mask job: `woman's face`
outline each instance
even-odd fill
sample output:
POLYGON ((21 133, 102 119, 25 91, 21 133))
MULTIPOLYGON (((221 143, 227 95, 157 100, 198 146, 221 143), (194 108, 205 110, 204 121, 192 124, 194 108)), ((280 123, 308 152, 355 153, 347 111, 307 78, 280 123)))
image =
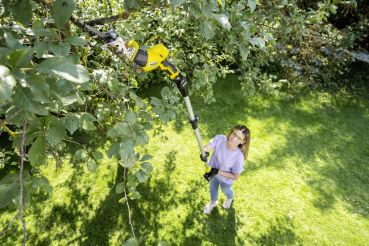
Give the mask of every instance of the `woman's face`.
POLYGON ((234 130, 230 135, 228 140, 230 144, 234 146, 238 146, 239 144, 243 144, 245 140, 245 136, 243 135, 241 130, 234 130))

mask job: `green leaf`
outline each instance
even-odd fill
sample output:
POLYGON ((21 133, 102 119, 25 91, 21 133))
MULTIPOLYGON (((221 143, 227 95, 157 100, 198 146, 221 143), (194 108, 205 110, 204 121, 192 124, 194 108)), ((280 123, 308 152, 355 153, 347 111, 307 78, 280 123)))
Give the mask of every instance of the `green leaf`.
POLYGON ((213 16, 222 26, 224 28, 229 31, 231 28, 231 24, 229 22, 229 17, 227 15, 223 14, 214 14, 213 16))
POLYGON ((148 162, 145 162, 141 164, 143 170, 146 174, 150 174, 153 170, 152 164, 148 162))
POLYGON ((128 9, 136 9, 140 8, 140 1, 138 0, 125 0, 124 3, 124 7, 128 9))
POLYGON ((55 21, 56 26, 60 29, 62 29, 65 23, 68 21, 72 14, 76 6, 75 5, 75 1, 73 0, 55 0, 51 10, 51 14, 53 18, 55 21))
POLYGON ((14 173, 13 173, 6 175, 0 182, 0 208, 6 207, 10 202, 11 204, 12 199, 16 197, 18 192, 18 174, 14 173))
POLYGON ((97 166, 95 160, 91 158, 89 158, 87 162, 87 167, 90 172, 96 172, 97 168, 97 166))
POLYGON ((52 187, 49 182, 49 181, 46 177, 42 176, 32 176, 31 179, 31 183, 33 188, 37 190, 38 189, 44 189, 47 193, 51 193, 52 191, 52 187))
POLYGON ((50 37, 54 35, 55 35, 54 30, 49 28, 45 28, 41 20, 35 20, 32 25, 32 30, 36 36, 41 37, 43 36, 50 37))
POLYGON ((170 246, 170 243, 167 241, 159 241, 158 245, 156 246, 170 246))
POLYGON ((146 161, 152 159, 153 156, 151 155, 146 154, 139 160, 142 161, 146 161))
POLYGON ((140 193, 135 190, 133 190, 129 192, 129 196, 132 200, 141 198, 141 197, 140 193))
POLYGON ((71 36, 73 37, 69 37, 66 41, 67 42, 71 45, 76 46, 83 46, 87 43, 86 42, 85 40, 81 38, 76 36, 71 36))
POLYGON ((68 56, 70 53, 71 47, 69 43, 63 42, 59 43, 57 42, 53 42, 49 44, 49 48, 52 53, 56 56, 68 56))
POLYGON ((45 140, 43 137, 38 137, 34 143, 32 145, 28 152, 28 157, 30 162, 33 166, 37 166, 45 164, 46 155, 44 154, 46 153, 45 140))
POLYGON ((77 93, 69 95, 61 97, 60 96, 61 103, 62 101, 63 106, 67 106, 77 102, 79 101, 79 97, 78 97, 77 93))
POLYGON ((84 113, 81 114, 80 119, 80 124, 81 128, 88 131, 91 130, 96 130, 96 127, 93 122, 98 120, 95 117, 89 113, 84 112, 84 113))
POLYGON ((252 13, 253 12, 254 12, 256 8, 256 0, 248 0, 247 6, 248 5, 252 13))
POLYGON ((33 99, 34 100, 38 102, 44 103, 48 103, 52 102, 49 99, 50 95, 50 91, 49 84, 47 84, 44 77, 40 75, 36 74, 32 74, 32 75, 26 77, 26 81, 34 96, 33 99))
POLYGON ((178 6, 182 5, 185 1, 186 0, 170 0, 170 4, 173 6, 178 6))
POLYGON ((52 147, 54 147, 62 141, 66 136, 66 130, 62 124, 61 123, 57 123, 59 124, 56 124, 47 131, 46 135, 46 139, 52 147))
POLYGON ((161 94, 162 98, 167 98, 171 96, 172 94, 172 93, 168 87, 163 87, 161 91, 161 94))
POLYGON ((122 166, 130 169, 137 160, 134 149, 134 142, 130 139, 123 141, 120 144, 119 155, 121 159, 122 166))
POLYGON ((337 12, 337 6, 334 4, 330 4, 329 7, 329 9, 332 14, 336 14, 337 12))
POLYGON ((31 0, 17 0, 16 2, 15 0, 11 6, 11 11, 13 16, 15 20, 20 22, 21 23, 26 26, 27 25, 31 22, 32 16, 32 7, 30 1, 31 0))
POLYGON ((68 113, 63 119, 62 117, 62 121, 66 128, 70 133, 71 135, 79 128, 79 124, 80 120, 77 116, 71 113, 68 113))
POLYGON ((14 105, 18 106, 18 107, 27 111, 41 115, 47 115, 49 111, 46 111, 42 105, 32 100, 30 100, 34 97, 30 89, 28 88, 16 87, 15 92, 13 99, 14 105))
POLYGON ((137 239, 133 238, 131 238, 127 240, 123 245, 124 246, 138 246, 138 242, 137 239))
POLYGON ((134 93, 132 92, 130 92, 130 97, 133 98, 134 102, 135 100, 135 105, 139 108, 145 109, 146 104, 145 103, 143 100, 134 93))
POLYGON ((240 24, 241 26, 244 30, 245 31, 249 32, 250 30, 250 24, 246 21, 242 21, 240 24))
POLYGON ((130 131, 129 129, 129 125, 127 123, 123 122, 119 122, 115 124, 113 128, 109 129, 107 135, 110 138, 121 137, 129 135, 130 131))
POLYGON ((248 48, 244 45, 243 44, 239 44, 238 47, 239 47, 240 53, 242 57, 243 60, 247 60, 248 56, 250 52, 248 48))
POLYGON ((16 85, 16 81, 12 75, 11 76, 10 71, 6 66, 0 65, 0 101, 6 100, 9 101, 11 100, 12 91, 15 85, 16 85))
POLYGON ((120 148, 119 153, 122 160, 126 160, 134 151, 134 142, 130 139, 129 139, 121 142, 119 148, 120 148))
POLYGON ((128 124, 133 125, 137 123, 137 118, 136 113, 131 111, 127 111, 126 116, 125 114, 125 119, 128 124))
POLYGON ((77 161, 82 161, 87 159, 88 158, 88 154, 86 150, 84 149, 80 149, 76 151, 74 155, 74 159, 77 161))
POLYGON ((65 57, 53 57, 47 59, 37 66, 37 69, 42 72, 47 74, 52 75, 77 83, 84 83, 89 81, 89 76, 88 72, 83 66, 79 65, 73 64, 70 59, 68 59, 65 57))
POLYGON ((200 29, 201 34, 204 36, 206 40, 212 39, 215 35, 215 29, 214 25, 210 22, 208 21, 204 21, 201 26, 200 29))
POLYGON ((162 101, 159 99, 155 97, 151 97, 151 104, 155 106, 158 106, 162 105, 162 101))
POLYGON ((17 49, 22 48, 22 44, 16 34, 13 34, 15 33, 5 31, 4 34, 5 41, 7 45, 8 48, 12 50, 16 50, 17 49))
POLYGON ((109 158, 112 158, 114 156, 118 158, 119 155, 120 143, 113 143, 109 148, 108 153, 107 153, 109 158))
POLYGON ((18 190, 18 186, 16 182, 12 182, 14 183, 9 183, 1 184, 0 187, 0 208, 4 208, 5 207, 9 204, 11 203, 12 199, 16 197, 18 190))
POLYGON ((22 49, 18 49, 8 54, 7 59, 12 67, 12 68, 17 68, 26 67, 28 66, 32 56, 32 53, 30 48, 20 48, 22 49))
POLYGON ((255 46, 257 45, 261 50, 264 46, 265 48, 265 43, 264 39, 263 39, 259 37, 255 37, 248 40, 248 41, 255 46))
POLYGON ((123 204, 127 201, 126 200, 124 196, 120 198, 118 202, 123 204))
POLYGON ((40 59, 43 55, 47 53, 48 49, 48 42, 42 41, 35 43, 34 48, 33 46, 34 53, 35 51, 35 56, 40 59))
POLYGON ((71 101, 75 101, 76 95, 76 87, 74 83, 70 81, 62 79, 51 78, 47 78, 47 83, 49 84, 50 88, 50 92, 61 101, 64 103, 62 104, 67 104, 71 101), (73 98, 68 98, 68 97, 72 97, 73 98))
POLYGON ((94 151, 93 153, 92 151, 92 156, 97 160, 99 160, 103 158, 103 154, 102 153, 98 151, 94 151))
POLYGON ((141 170, 137 170, 135 173, 135 175, 138 181, 141 183, 145 182, 148 178, 147 174, 142 170, 140 169, 141 170))
POLYGON ((116 183, 115 192, 116 194, 120 194, 124 192, 124 184, 125 183, 121 182, 117 184, 116 183))
POLYGON ((136 138, 138 143, 144 145, 148 143, 149 142, 149 138, 146 132, 142 131, 141 131, 137 133, 137 138, 136 138))

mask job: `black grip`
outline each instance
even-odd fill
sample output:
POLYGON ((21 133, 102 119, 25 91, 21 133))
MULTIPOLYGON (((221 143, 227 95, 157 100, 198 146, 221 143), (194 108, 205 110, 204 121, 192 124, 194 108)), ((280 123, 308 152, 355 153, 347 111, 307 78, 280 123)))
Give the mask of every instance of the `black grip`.
POLYGON ((165 70, 169 75, 170 75, 177 72, 177 68, 171 63, 167 60, 164 60, 162 63, 164 67, 169 68, 165 70))
POLYGON ((200 153, 200 158, 203 162, 207 162, 207 159, 209 155, 209 152, 205 151, 205 156, 202 156, 200 153))
POLYGON ((178 89, 183 97, 187 97, 188 95, 187 80, 180 72, 179 74, 174 80, 176 84, 178 89))
POLYGON ((101 33, 100 38, 104 40, 105 42, 110 43, 116 40, 119 36, 118 34, 114 29, 110 29, 109 31, 105 33, 101 33))
POLYGON ((220 169, 212 168, 211 167, 211 171, 208 171, 210 172, 204 174, 203 177, 209 182, 214 176, 218 174, 219 170, 220 169))

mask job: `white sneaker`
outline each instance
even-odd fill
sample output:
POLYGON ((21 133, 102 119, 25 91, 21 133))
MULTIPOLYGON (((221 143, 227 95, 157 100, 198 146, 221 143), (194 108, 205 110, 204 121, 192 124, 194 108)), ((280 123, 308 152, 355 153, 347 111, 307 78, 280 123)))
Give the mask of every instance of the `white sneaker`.
POLYGON ((230 208, 232 203, 233 199, 226 199, 223 204, 223 208, 228 209, 230 208))
POLYGON ((215 203, 211 202, 210 202, 205 206, 204 211, 205 214, 210 214, 214 207, 215 208, 217 206, 218 202, 216 201, 215 203))

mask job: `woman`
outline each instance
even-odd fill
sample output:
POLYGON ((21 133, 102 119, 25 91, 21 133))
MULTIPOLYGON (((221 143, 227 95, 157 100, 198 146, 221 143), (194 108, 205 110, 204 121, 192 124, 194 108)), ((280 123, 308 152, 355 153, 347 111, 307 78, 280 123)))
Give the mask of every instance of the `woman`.
POLYGON ((245 125, 238 125, 233 127, 228 136, 222 135, 216 135, 205 148, 206 152, 213 148, 213 152, 208 164, 213 170, 203 176, 210 182, 210 195, 211 201, 206 206, 204 210, 204 214, 210 214, 213 208, 217 206, 218 200, 218 190, 220 186, 223 193, 226 195, 227 199, 224 201, 223 206, 225 209, 229 209, 234 197, 234 193, 232 187, 234 181, 238 179, 241 173, 244 169, 244 162, 247 158, 250 141, 250 131, 245 125))

